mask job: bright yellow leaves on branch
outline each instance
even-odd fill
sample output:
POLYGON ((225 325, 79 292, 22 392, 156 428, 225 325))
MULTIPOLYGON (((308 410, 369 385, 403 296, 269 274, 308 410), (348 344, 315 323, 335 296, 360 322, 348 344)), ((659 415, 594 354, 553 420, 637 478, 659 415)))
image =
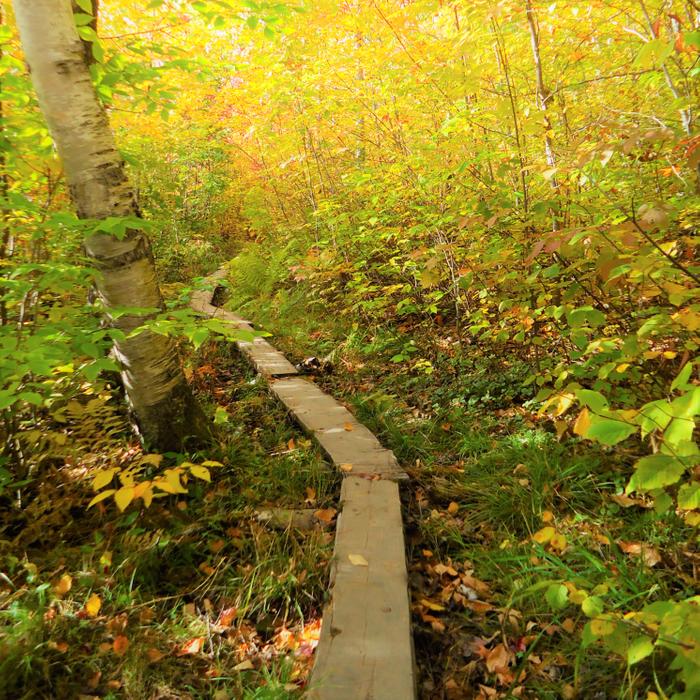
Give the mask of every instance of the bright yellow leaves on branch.
POLYGON ((148 454, 124 468, 114 467, 98 472, 93 479, 93 490, 100 491, 88 504, 88 508, 112 497, 119 510, 124 511, 134 500, 141 499, 145 507, 149 507, 155 497, 188 493, 187 483, 192 478, 210 482, 212 477, 209 469, 224 466, 219 462, 208 460, 198 464, 183 461, 179 466, 167 468, 152 475, 159 468, 164 456, 157 454, 148 454), (116 477, 121 484, 120 488, 105 488, 113 483, 116 477), (152 478, 143 479, 146 474, 152 478))

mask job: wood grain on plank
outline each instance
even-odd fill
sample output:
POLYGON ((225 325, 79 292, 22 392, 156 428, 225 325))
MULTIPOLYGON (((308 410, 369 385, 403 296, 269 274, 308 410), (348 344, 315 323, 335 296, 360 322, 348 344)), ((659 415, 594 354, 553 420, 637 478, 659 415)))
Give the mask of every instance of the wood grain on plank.
POLYGON ((410 612, 404 542, 398 484, 384 480, 374 481, 350 476, 344 479, 341 494, 342 510, 338 520, 332 578, 332 598, 324 614, 321 637, 311 681, 309 697, 318 700, 410 700, 415 697, 415 681, 410 612))
POLYGON ((406 479, 406 475, 401 469, 393 453, 383 447, 374 434, 354 417, 352 413, 336 400, 323 392, 315 383, 300 377, 276 380, 271 387, 272 391, 290 411, 307 432, 311 433, 336 465, 352 465, 351 473, 364 473, 390 479, 406 479))

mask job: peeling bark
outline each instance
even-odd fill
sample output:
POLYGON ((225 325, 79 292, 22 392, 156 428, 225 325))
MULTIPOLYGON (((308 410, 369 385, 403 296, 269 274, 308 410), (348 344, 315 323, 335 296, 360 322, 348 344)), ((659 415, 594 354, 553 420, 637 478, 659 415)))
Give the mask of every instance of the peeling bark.
MULTIPOLYGON (((13 0, 22 45, 41 107, 64 167, 71 197, 80 218, 140 217, 134 193, 126 175, 124 163, 116 148, 105 111, 98 99, 90 75, 82 41, 76 31, 70 0, 13 0)), ((120 365, 122 378, 138 431, 149 446, 161 450, 180 449, 189 437, 204 438, 210 434, 207 421, 195 402, 183 374, 173 340, 144 330, 135 336, 115 343, 114 353, 120 365)), ((86 239, 85 249, 94 266, 102 272, 97 291, 108 309, 118 307, 163 308, 150 243, 143 231, 130 230, 122 240, 101 232, 86 239)), ((129 333, 140 325, 147 317, 131 315, 109 320, 113 325, 129 333)))

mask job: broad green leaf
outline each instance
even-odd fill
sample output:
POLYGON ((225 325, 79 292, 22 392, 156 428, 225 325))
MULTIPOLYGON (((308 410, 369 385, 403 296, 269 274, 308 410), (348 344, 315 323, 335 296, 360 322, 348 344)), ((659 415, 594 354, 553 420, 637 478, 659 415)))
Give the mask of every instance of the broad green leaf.
POLYGON ((585 326, 589 326, 595 328, 605 323, 607 317, 602 312, 590 306, 585 306, 573 310, 567 313, 567 323, 573 328, 579 328, 585 326))
POLYGON ((671 390, 674 390, 678 388, 685 388, 686 384, 687 384, 694 366, 694 362, 686 362, 686 363, 672 383, 671 386, 671 390))
POLYGON ((683 484, 680 488, 678 494, 678 505, 680 509, 687 510, 700 509, 700 483, 696 482, 694 482, 687 484, 683 484))
POLYGON ((643 458, 637 461, 634 473, 627 488, 627 492, 634 490, 641 490, 648 491, 675 484, 686 470, 686 466, 675 457, 663 454, 655 454, 643 458))
POLYGON ((591 414, 590 419, 590 425, 586 433, 585 437, 605 445, 612 446, 626 439, 637 431, 637 426, 627 423, 623 421, 591 414))
POLYGON ((597 617, 603 613, 604 607, 604 600, 598 596, 588 596, 581 605, 582 610, 589 618, 597 617))
POLYGON ((600 413, 608 409, 608 400, 599 392, 586 389, 578 389, 574 392, 579 402, 591 409, 596 413, 600 413))
POLYGON ((641 636, 631 642, 627 654, 627 661, 630 666, 637 663, 652 654, 654 650, 654 642, 647 636, 641 636))
POLYGON ((555 611, 560 610, 567 606, 569 593, 567 587, 562 584, 552 584, 547 589, 545 593, 545 597, 550 607, 555 611))

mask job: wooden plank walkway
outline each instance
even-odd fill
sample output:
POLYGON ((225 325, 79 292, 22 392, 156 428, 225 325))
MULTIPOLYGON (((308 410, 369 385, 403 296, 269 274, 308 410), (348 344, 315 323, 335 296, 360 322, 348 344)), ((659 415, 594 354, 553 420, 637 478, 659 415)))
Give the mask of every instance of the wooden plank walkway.
MULTIPOLYGON (((407 479, 393 453, 382 446, 372 432, 356 419, 350 411, 308 379, 302 377, 286 358, 261 337, 251 341, 237 341, 236 345, 258 371, 269 379, 272 392, 288 410, 290 414, 318 443, 343 474, 331 577, 331 599, 324 613, 321 636, 307 696, 310 700, 415 700, 416 688, 405 548, 398 483, 407 479)), ((236 315, 212 306, 213 290, 194 293, 191 307, 201 313, 227 321, 250 331, 253 325, 236 315)), ((208 279, 212 284, 226 276, 220 269, 208 279)))

